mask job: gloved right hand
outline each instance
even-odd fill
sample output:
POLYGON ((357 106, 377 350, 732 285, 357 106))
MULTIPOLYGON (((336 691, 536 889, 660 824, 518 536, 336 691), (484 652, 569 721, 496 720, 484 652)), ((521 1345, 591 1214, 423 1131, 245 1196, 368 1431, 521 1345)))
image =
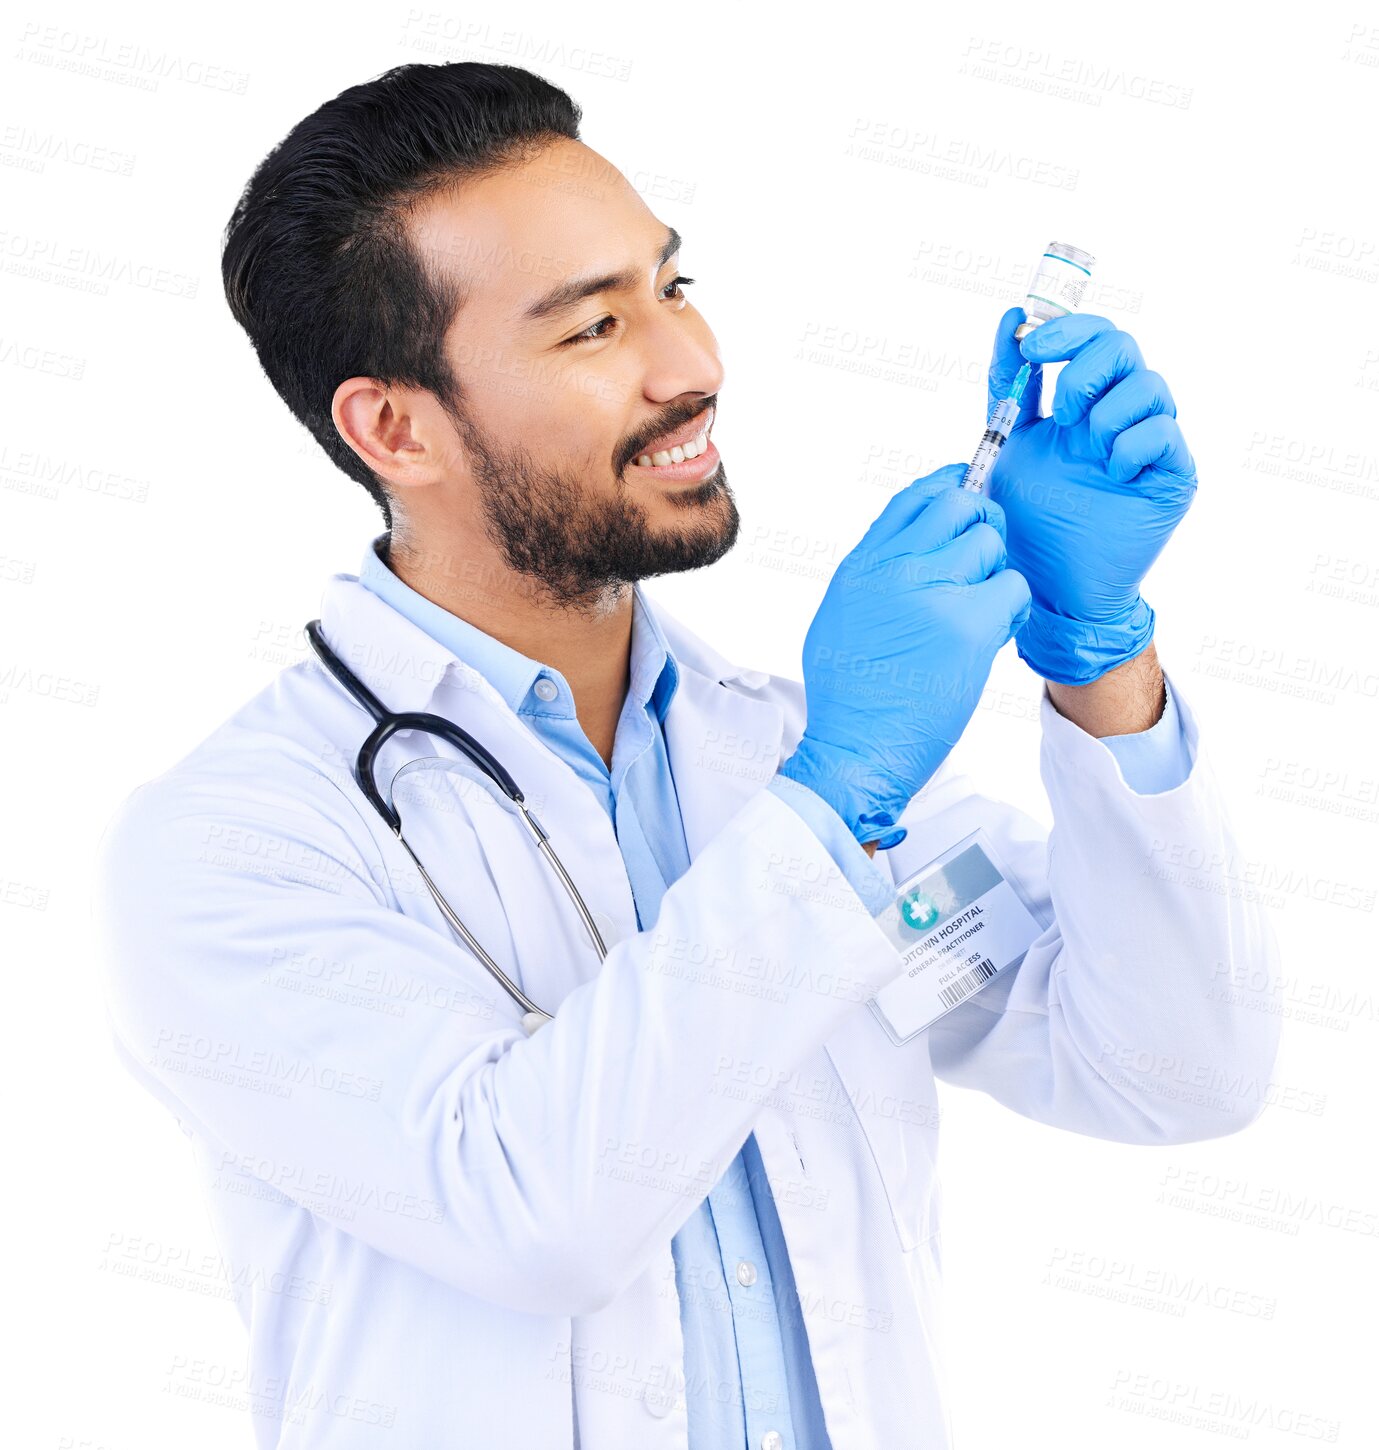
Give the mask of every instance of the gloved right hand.
POLYGON ((887 830, 947 757, 975 710, 996 653, 1027 620, 1032 596, 1023 575, 1006 567, 1005 518, 999 503, 960 487, 967 465, 952 463, 899 491, 835 572, 806 637, 802 658, 808 722, 801 742, 779 772, 814 790, 837 810, 860 843, 888 849, 904 840, 906 829, 887 830))

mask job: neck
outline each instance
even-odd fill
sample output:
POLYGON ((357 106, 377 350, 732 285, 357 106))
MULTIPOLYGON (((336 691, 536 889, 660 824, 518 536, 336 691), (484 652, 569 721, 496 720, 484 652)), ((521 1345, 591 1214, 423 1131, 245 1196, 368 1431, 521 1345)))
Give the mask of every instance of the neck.
POLYGON ((634 593, 630 584, 611 585, 575 606, 554 602, 548 589, 486 557, 405 546, 394 529, 385 560, 389 568, 415 592, 511 648, 559 672, 570 686, 579 723, 595 749, 610 767, 614 736, 629 684, 634 593))

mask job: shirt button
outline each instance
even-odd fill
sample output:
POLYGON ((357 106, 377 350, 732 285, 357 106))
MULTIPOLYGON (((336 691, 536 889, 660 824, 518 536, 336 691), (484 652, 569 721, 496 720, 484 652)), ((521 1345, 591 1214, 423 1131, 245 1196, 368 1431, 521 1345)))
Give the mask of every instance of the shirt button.
POLYGON ((783 1450, 784 1442, 782 1435, 776 1429, 764 1433, 760 1442, 761 1450, 783 1450))
POLYGON ((750 1286, 755 1283, 757 1276, 756 1267, 749 1261, 740 1261, 737 1266, 736 1275, 739 1283, 744 1286, 750 1286))
POLYGON ((554 700, 558 694, 558 688, 554 682, 547 678, 543 677, 535 683, 535 692, 540 699, 547 702, 554 700))
POLYGON ((644 1401, 646 1409, 655 1418, 662 1418, 669 1413, 673 1405, 674 1397, 665 1387, 647 1386, 644 1392, 644 1401))

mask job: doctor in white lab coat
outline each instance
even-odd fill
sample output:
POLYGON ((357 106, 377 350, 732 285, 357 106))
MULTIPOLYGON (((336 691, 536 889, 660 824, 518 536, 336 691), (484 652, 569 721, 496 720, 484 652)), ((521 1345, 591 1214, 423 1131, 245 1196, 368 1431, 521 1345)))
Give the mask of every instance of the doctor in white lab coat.
MULTIPOLYGON (((392 711, 435 711, 467 729, 511 771, 575 877, 610 950, 602 964, 519 819, 455 752, 409 730, 390 739, 377 766, 379 781, 401 777, 407 840, 476 936, 553 1020, 528 1037, 519 1010, 457 938, 351 773, 368 720, 313 658, 289 667, 185 758, 127 799, 103 840, 98 908, 108 959, 111 1025, 125 1066, 177 1117, 193 1146, 249 1336, 248 1397, 260 1447, 685 1447, 689 1436, 671 1238, 750 1134, 755 1133, 787 1242, 829 1438, 836 1450, 949 1445, 941 1382, 936 1073, 1042 1122, 1117 1141, 1164 1144, 1229 1134, 1256 1117, 1263 1094, 1179 1092, 1186 1075, 1216 1069, 1236 1083, 1267 1082, 1277 1045, 1275 1018, 1240 1005, 1242 993, 1267 994, 1276 946, 1257 905, 1154 868, 1166 852, 1213 867, 1232 851, 1232 831, 1188 700, 1172 693, 1190 768, 1174 789, 1142 794, 1128 784, 1112 750, 1042 698, 1039 766, 1055 820, 1054 836, 943 764, 898 817, 906 837, 873 860, 897 884, 980 826, 1032 908, 1040 930, 1016 967, 900 1046, 865 1004, 898 975, 898 951, 807 818, 768 787, 807 727, 804 685, 729 661, 645 595, 680 673, 663 728, 692 867, 666 890, 656 921, 641 931, 618 838, 584 782, 532 732, 493 683, 349 573, 331 578, 320 610, 324 639, 392 711)), ((481 585, 444 596, 497 633, 524 526, 558 543, 552 518, 524 521, 491 501, 492 552, 471 527, 439 527, 467 494, 435 461, 440 416, 363 370, 330 392, 338 436, 392 486, 387 496, 437 580, 477 548, 481 585)), ((716 392, 718 377, 689 380, 667 373, 610 403, 644 421, 716 392)), ((542 226, 565 225, 567 254, 579 209, 614 204, 542 185, 542 226)), ((226 271, 232 300, 252 314, 251 281, 226 271)), ((491 211, 512 223, 514 198, 490 192, 491 211)))
MULTIPOLYGON (((1161 841, 1205 859, 1232 848, 1232 832, 1187 700, 1176 691, 1193 770, 1176 790, 1141 796, 1126 785, 1109 750, 1042 700, 1040 767, 1055 821, 1055 853, 1038 824, 944 767, 900 819, 908 838, 875 857, 902 878, 981 825, 1034 903, 1046 927, 1020 964, 911 1042, 895 1047, 863 1000, 897 975, 896 951, 802 818, 764 787, 805 727, 801 685, 734 665, 657 608, 682 673, 665 731, 694 868, 669 889, 654 927, 640 934, 616 838, 585 786, 517 720, 492 686, 348 575, 334 577, 322 605, 325 637, 394 710, 436 711, 463 725, 508 765, 576 875, 611 951, 603 967, 519 821, 466 775, 432 775, 406 802, 407 838, 481 941, 556 1020, 526 1039, 515 1007, 456 941, 404 852, 349 778, 365 717, 314 662, 294 665, 183 762, 133 796, 106 838, 104 920, 114 965, 114 1020, 128 1065, 190 1132, 227 1262, 300 1279, 301 1294, 243 1291, 263 1445, 376 1446, 379 1420, 395 1420, 399 1445, 572 1446, 572 1380, 583 1446, 685 1447, 682 1358, 670 1245, 700 1165, 723 1165, 754 1130, 786 1233, 828 1427, 835 1447, 946 1446, 935 1323, 939 1292, 936 1071, 1040 1121, 1126 1142, 1175 1143, 1229 1132, 1254 1118, 1262 1097, 1241 1097, 1233 1113, 1173 1090, 1159 1062, 1220 1065, 1223 1076, 1268 1081, 1277 1020, 1210 991, 1233 974, 1262 993, 1273 940, 1254 903, 1145 874, 1161 841), (741 964, 763 959, 849 979, 856 988, 773 993, 726 990, 687 968, 727 942, 741 964), (353 1078, 268 1095, 273 1060, 353 1078), (801 1093, 778 1105, 785 1079, 830 1085, 831 1115, 801 1093), (319 1440, 282 1421, 282 1404, 313 1406, 319 1440), (308 1386, 351 1403, 317 1407, 308 1386)), ((378 773, 386 781, 419 750, 403 735, 378 773)))

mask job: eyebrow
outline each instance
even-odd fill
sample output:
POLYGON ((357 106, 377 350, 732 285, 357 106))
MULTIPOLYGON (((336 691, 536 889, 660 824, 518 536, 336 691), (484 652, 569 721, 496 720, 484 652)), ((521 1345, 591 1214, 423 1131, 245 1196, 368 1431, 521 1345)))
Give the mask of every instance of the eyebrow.
MULTIPOLYGON (((526 308, 522 316, 524 321, 540 320, 568 309, 588 297, 610 291, 631 290, 641 281, 641 274, 633 267, 620 272, 573 278, 564 281, 526 308)), ((673 227, 669 227, 657 261, 657 270, 679 251, 682 243, 681 236, 673 227)))

